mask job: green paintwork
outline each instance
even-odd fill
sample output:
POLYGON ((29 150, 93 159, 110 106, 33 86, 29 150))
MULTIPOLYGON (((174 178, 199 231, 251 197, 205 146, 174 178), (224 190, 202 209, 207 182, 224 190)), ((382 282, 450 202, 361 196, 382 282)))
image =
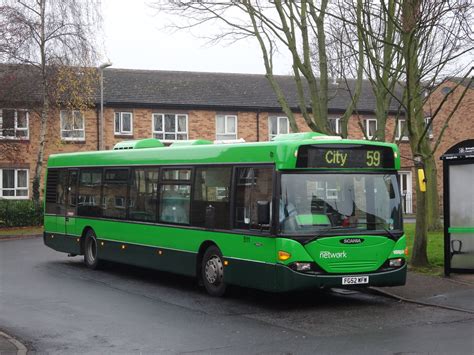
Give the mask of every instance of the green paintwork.
POLYGON ((369 272, 377 269, 385 262, 393 248, 394 242, 386 237, 378 236, 356 236, 356 238, 360 238, 364 241, 359 244, 342 244, 339 240, 350 238, 349 236, 322 238, 304 246, 308 253, 325 271, 332 273, 361 272, 369 272))
MULTIPOLYGON (((274 291, 287 290, 294 282, 295 288, 300 288, 300 280, 304 279, 303 285, 315 287, 324 286, 327 280, 340 286, 341 276, 334 275, 358 272, 375 272, 390 257, 405 257, 398 252, 405 249, 405 237, 400 238, 397 243, 383 236, 353 236, 365 240, 361 245, 345 245, 340 243, 340 239, 352 236, 324 237, 305 245, 295 240, 252 232, 211 230, 199 228, 106 219, 99 219, 68 216, 45 215, 45 244, 59 251, 81 254, 81 239, 87 227, 93 229, 99 241, 104 243, 99 251, 100 258, 163 270, 171 271, 192 276, 196 274, 200 248, 207 242, 215 243, 229 263, 226 267, 225 279, 228 283, 274 291), (296 261, 315 262, 331 275, 310 276, 299 273, 293 280, 287 281, 296 274, 286 266, 296 261), (344 262, 331 260, 320 256, 325 251, 332 253, 347 253, 344 262), (286 261, 278 261, 278 250, 288 251, 292 256, 286 261), (160 256, 156 254, 159 250, 164 251, 160 256)), ((304 133, 281 136, 270 142, 215 145, 203 140, 177 144, 167 147, 136 149, 141 145, 154 145, 156 141, 127 143, 134 147, 120 150, 50 155, 47 168, 93 166, 175 165, 250 163, 264 163, 274 165, 277 170, 295 170, 296 153, 301 145, 330 144, 354 144, 384 146, 390 146, 396 155, 394 168, 399 169, 400 163, 398 149, 395 144, 352 140, 344 140, 315 133, 304 133)), ((298 222, 302 224, 331 224, 326 215, 298 215, 298 222)), ((378 276, 381 284, 383 276, 378 276)))
POLYGON ((449 233, 458 234, 470 233, 474 233, 474 227, 452 227, 448 228, 448 230, 449 233))
POLYGON ((395 243, 394 241, 382 236, 362 235, 346 235, 342 236, 337 236, 320 238, 310 243, 303 245, 294 240, 277 238, 277 249, 291 253, 291 258, 282 263, 288 265, 296 261, 309 262, 315 261, 323 270, 330 273, 370 272, 379 269, 388 258, 405 258, 406 239, 404 235, 395 243), (364 240, 361 244, 341 244, 340 239, 359 238, 364 240))
MULTIPOLYGON (((395 144, 380 142, 360 140, 325 139, 318 140, 312 139, 307 139, 308 134, 304 133, 300 139, 285 140, 281 139, 268 142, 227 144, 205 144, 189 147, 188 145, 143 149, 131 149, 72 153, 51 155, 48 160, 48 168, 58 167, 83 166, 157 165, 164 164, 177 165, 193 164, 258 163, 267 163, 276 165, 277 170, 295 169, 296 163, 295 153, 301 145, 332 144, 353 144, 381 146, 387 146, 393 149, 397 156, 395 160, 395 169, 400 169, 400 160, 397 146, 395 144)), ((311 137, 319 137, 314 132, 311 137)), ((359 169, 364 172, 371 169, 359 169)))
POLYGON ((296 216, 296 220, 299 225, 317 225, 330 226, 331 224, 329 217, 325 214, 309 214, 305 215, 298 215, 296 216))
MULTIPOLYGON (((85 228, 89 227, 93 229, 99 239, 111 241, 174 249, 197 253, 202 243, 206 241, 211 241, 217 244, 225 256, 262 262, 275 262, 275 238, 220 232, 210 232, 204 229, 196 229, 140 223, 133 223, 122 221, 99 219, 93 219, 77 217, 69 217, 69 221, 74 221, 76 235, 81 236, 85 228)), ((45 231, 50 232, 61 232, 60 223, 55 223, 56 216, 46 215, 45 220, 45 231)))

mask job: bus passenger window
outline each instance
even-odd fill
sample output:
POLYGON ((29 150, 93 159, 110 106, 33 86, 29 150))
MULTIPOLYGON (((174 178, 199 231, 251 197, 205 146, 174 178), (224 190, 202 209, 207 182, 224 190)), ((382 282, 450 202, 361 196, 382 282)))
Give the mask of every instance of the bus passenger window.
POLYGON ((191 224, 195 226, 211 228, 228 229, 230 218, 230 199, 231 167, 204 167, 196 169, 196 174, 192 207, 192 215, 191 224))
POLYGON ((267 225, 258 226, 258 218, 257 203, 265 201, 272 202, 272 182, 273 168, 255 168, 247 167, 245 168, 238 168, 236 172, 236 184, 235 207, 235 228, 269 230, 271 223, 267 225))
POLYGON ((130 190, 129 209, 129 220, 156 222, 157 202, 158 172, 158 168, 137 168, 133 170, 130 190))
POLYGON ((162 171, 160 193, 160 198, 159 221, 163 222, 181 224, 189 224, 190 217, 189 214, 190 209, 191 189, 190 181, 191 177, 191 169, 187 168, 164 168, 162 171))
POLYGON ((125 219, 126 215, 126 200, 128 181, 128 169, 106 169, 104 174, 103 197, 102 205, 103 209, 103 216, 107 218, 125 219))
POLYGON ((67 169, 48 169, 47 179, 45 199, 46 205, 46 213, 64 215, 65 213, 66 194, 67 182, 68 174, 67 169))
POLYGON ((190 193, 191 188, 190 185, 161 185, 160 202, 160 221, 170 223, 189 224, 189 215, 190 193))
MULTIPOLYGON (((78 213, 79 216, 83 216, 102 217, 102 209, 100 205, 100 200, 102 181, 102 169, 85 169, 80 171, 79 186, 79 190, 77 199, 78 213)), ((70 204, 73 203, 71 194, 70 199, 71 199, 70 204)))

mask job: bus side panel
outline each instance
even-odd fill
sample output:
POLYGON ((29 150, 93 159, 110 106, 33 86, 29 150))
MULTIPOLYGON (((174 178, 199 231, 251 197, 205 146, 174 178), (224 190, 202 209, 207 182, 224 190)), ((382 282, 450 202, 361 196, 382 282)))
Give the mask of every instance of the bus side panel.
POLYGON ((196 275, 197 258, 200 247, 205 242, 211 241, 219 247, 225 259, 229 261, 225 274, 226 281, 233 284, 271 290, 275 287, 274 267, 275 255, 275 239, 270 237, 244 236, 240 234, 209 231, 141 223, 135 223, 107 220, 76 218, 76 232, 82 231, 87 227, 93 228, 99 241, 99 257, 107 260, 119 262, 192 276, 196 275))

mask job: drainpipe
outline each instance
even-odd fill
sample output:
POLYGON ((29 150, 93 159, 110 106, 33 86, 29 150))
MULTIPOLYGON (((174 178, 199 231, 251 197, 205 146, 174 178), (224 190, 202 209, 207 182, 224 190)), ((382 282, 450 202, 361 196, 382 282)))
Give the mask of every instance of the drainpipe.
POLYGON ((96 150, 100 150, 100 114, 100 110, 99 106, 96 105, 96 121, 97 135, 97 139, 96 150))
POLYGON ((256 139, 258 143, 259 141, 259 130, 260 114, 260 110, 257 110, 256 121, 256 139))

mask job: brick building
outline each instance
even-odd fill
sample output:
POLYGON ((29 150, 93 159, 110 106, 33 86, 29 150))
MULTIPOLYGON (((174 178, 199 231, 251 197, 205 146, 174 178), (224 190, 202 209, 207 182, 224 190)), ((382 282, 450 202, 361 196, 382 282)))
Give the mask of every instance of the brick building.
MULTIPOLYGON (((276 134, 289 132, 289 124, 278 103, 264 75, 111 69, 105 69, 104 74, 104 118, 103 149, 111 149, 118 141, 154 137, 166 142, 177 140, 202 138, 212 140, 224 140, 243 139, 248 142, 269 140, 276 134)), ((38 106, 38 90, 30 79, 30 84, 23 88, 22 95, 13 94, 7 85, 0 86, 0 142, 3 153, 0 157, 0 198, 29 198, 31 194, 31 180, 33 176, 37 152, 39 131, 39 120, 34 108, 38 106)), ((100 146, 100 119, 99 100, 96 100, 96 107, 85 112, 62 110, 55 111, 50 115, 45 152, 45 160, 51 153, 98 150, 100 146)), ((457 141, 474 137, 473 118, 468 113, 474 110, 474 92, 471 87, 462 106, 451 119, 443 140, 437 152, 437 157, 457 141)), ((374 115, 375 101, 369 82, 364 82, 362 95, 357 107, 358 115, 354 115, 349 122, 350 137, 355 138, 371 137, 376 128, 377 122, 374 115)), ((350 102, 349 92, 334 82, 331 86, 331 100, 329 104, 329 115, 335 131, 339 131, 339 117, 350 102)), ((399 107, 394 103, 390 110, 386 133, 389 140, 393 137, 400 147, 402 156, 410 157, 410 148, 407 139, 402 134, 403 118, 394 119, 399 107)), ((414 179, 412 160, 403 159, 401 177, 403 192, 405 196, 404 208, 407 213, 413 212, 413 200, 414 179)), ((295 86, 291 77, 281 75, 278 79, 294 111, 298 112, 295 86)), ((441 87, 430 100, 427 110, 428 114, 446 91, 445 87, 453 87, 456 82, 452 81, 441 87)), ((430 137, 434 140, 440 132, 448 114, 442 114, 435 121, 430 137)), ((297 114, 297 122, 301 132, 309 130, 301 115, 297 114)), ((450 100, 455 103, 456 92, 450 100)))

